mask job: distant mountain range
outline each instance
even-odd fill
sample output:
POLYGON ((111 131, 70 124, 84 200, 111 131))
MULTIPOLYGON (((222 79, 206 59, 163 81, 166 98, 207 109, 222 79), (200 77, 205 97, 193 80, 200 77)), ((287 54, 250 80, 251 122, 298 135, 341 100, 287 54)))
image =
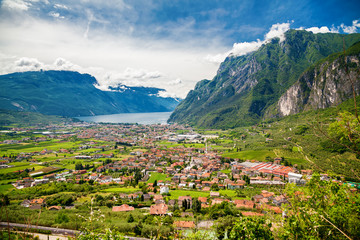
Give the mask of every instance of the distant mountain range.
POLYGON ((87 74, 81 74, 77 72, 67 71, 39 71, 37 72, 28 72, 14 73, 0 76, 0 109, 5 109, 36 112, 49 115, 55 115, 71 117, 97 115, 123 113, 150 112, 171 112, 178 104, 180 99, 158 97, 158 93, 164 89, 153 88, 121 86, 110 91, 102 91, 95 87, 97 83, 95 78, 87 74))
POLYGON ((338 104, 352 96, 351 81, 355 81, 355 90, 359 95, 360 87, 359 72, 360 44, 355 42, 360 41, 360 34, 338 34, 334 33, 316 34, 302 30, 290 30, 285 33, 285 40, 281 42, 277 37, 261 46, 258 50, 242 56, 229 55, 221 65, 216 76, 211 80, 203 80, 197 83, 194 90, 190 91, 185 99, 177 107, 171 116, 169 122, 187 123, 193 126, 205 128, 232 128, 254 124, 265 119, 284 116, 310 109, 324 108, 338 104), (346 58, 342 53, 344 46, 346 50, 346 58))

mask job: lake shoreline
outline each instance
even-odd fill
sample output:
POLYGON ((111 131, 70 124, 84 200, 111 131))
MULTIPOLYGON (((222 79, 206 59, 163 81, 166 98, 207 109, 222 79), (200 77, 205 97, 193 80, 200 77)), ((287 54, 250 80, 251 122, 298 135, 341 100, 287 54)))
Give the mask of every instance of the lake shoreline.
POLYGON ((114 114, 104 115, 88 116, 76 117, 77 119, 88 122, 103 123, 117 123, 150 124, 167 124, 167 120, 168 120, 172 112, 149 112, 147 113, 126 113, 114 114))

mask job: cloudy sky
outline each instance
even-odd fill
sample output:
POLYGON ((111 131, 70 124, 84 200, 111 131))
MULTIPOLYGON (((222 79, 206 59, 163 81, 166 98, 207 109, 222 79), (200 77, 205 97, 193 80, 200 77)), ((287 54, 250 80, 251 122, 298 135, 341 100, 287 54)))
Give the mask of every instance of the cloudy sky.
POLYGON ((254 50, 273 37, 283 37, 283 33, 290 28, 311 31, 315 33, 326 32, 352 33, 360 32, 360 1, 316 0, 289 1, 283 0, 177 0, 60 0, 0 0, 0 74, 15 72, 45 69, 72 70, 95 75, 101 89, 120 84, 132 86, 152 86, 166 89, 163 95, 175 96, 184 98, 189 90, 200 80, 213 78, 221 61, 229 54, 241 55, 254 50))

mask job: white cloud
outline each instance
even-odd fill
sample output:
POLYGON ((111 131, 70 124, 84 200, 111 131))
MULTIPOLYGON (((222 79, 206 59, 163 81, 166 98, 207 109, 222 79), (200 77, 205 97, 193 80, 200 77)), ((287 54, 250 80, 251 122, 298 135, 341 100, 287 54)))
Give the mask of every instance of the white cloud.
POLYGON ((51 16, 55 18, 65 19, 64 18, 64 16, 61 16, 60 13, 56 12, 53 12, 53 11, 49 13, 49 16, 51 16))
POLYGON ((168 85, 175 85, 173 86, 178 85, 182 84, 182 80, 179 78, 178 78, 174 80, 169 82, 168 85))
POLYGON ((69 61, 65 59, 61 58, 57 58, 52 65, 48 66, 49 69, 58 70, 70 70, 79 71, 83 72, 81 67, 77 65, 76 65, 69 61))
POLYGON ((1 8, 9 10, 24 11, 28 10, 31 5, 32 4, 26 1, 20 0, 3 0, 1 6, 1 8))
POLYGON ((265 41, 269 40, 276 37, 280 38, 280 42, 284 41, 285 39, 285 32, 289 30, 290 28, 290 24, 289 22, 287 23, 279 23, 272 25, 269 32, 265 35, 265 41))
POLYGON ((259 40, 255 41, 249 42, 236 43, 233 45, 233 49, 231 50, 231 54, 233 54, 235 56, 241 56, 246 54, 250 52, 256 51, 264 42, 259 40))
POLYGON ((219 64, 219 63, 223 62, 226 57, 231 53, 229 52, 225 52, 227 53, 222 53, 214 55, 211 55, 209 54, 203 59, 211 63, 219 64))
POLYGON ((328 33, 336 31, 334 29, 333 31, 328 28, 329 27, 324 26, 322 27, 316 27, 306 28, 305 30, 309 32, 311 32, 315 34, 322 33, 328 33))
POLYGON ((98 82, 100 86, 113 87, 115 87, 122 84, 129 86, 150 86, 152 85, 151 80, 156 79, 162 77, 162 73, 158 71, 150 71, 143 69, 135 69, 127 67, 123 72, 117 72, 113 71, 105 72, 102 74, 95 74, 98 75, 98 82))
POLYGON ((175 94, 167 92, 168 91, 159 91, 157 95, 157 96, 165 98, 171 97, 173 98, 177 98, 177 96, 175 94))
MULTIPOLYGON (((285 32, 289 30, 290 28, 290 23, 288 22, 286 23, 279 23, 272 25, 268 33, 265 34, 264 39, 262 42, 259 38, 257 41, 248 42, 234 43, 233 47, 231 51, 227 53, 225 57, 223 56, 222 61, 224 60, 227 55, 232 54, 230 55, 237 56, 242 56, 254 51, 258 50, 261 46, 261 45, 265 44, 269 41, 274 38, 279 38, 281 42, 285 40, 285 32)), ((206 59, 216 59, 220 60, 221 55, 217 55, 217 57, 213 55, 213 58, 209 57, 206 59)))
POLYGON ((23 57, 15 61, 13 67, 15 72, 32 71, 38 71, 44 68, 44 64, 37 60, 38 59, 32 58, 23 57))
POLYGON ((70 8, 68 6, 60 4, 54 4, 54 8, 60 9, 64 9, 68 10, 70 8))
POLYGON ((359 20, 355 20, 352 22, 352 26, 347 26, 343 24, 340 25, 342 26, 340 26, 342 30, 346 33, 352 34, 350 33, 356 33, 358 28, 360 28, 360 24, 359 20))

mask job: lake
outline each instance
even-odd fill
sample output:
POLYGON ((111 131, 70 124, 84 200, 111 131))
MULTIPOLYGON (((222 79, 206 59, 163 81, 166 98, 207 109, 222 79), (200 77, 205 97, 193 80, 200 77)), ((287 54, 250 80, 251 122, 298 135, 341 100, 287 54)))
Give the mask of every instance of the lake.
POLYGON ((103 115, 92 116, 78 117, 77 118, 83 121, 90 122, 119 123, 128 123, 149 124, 166 124, 167 120, 170 116, 172 112, 153 112, 149 113, 123 113, 119 114, 103 115))

